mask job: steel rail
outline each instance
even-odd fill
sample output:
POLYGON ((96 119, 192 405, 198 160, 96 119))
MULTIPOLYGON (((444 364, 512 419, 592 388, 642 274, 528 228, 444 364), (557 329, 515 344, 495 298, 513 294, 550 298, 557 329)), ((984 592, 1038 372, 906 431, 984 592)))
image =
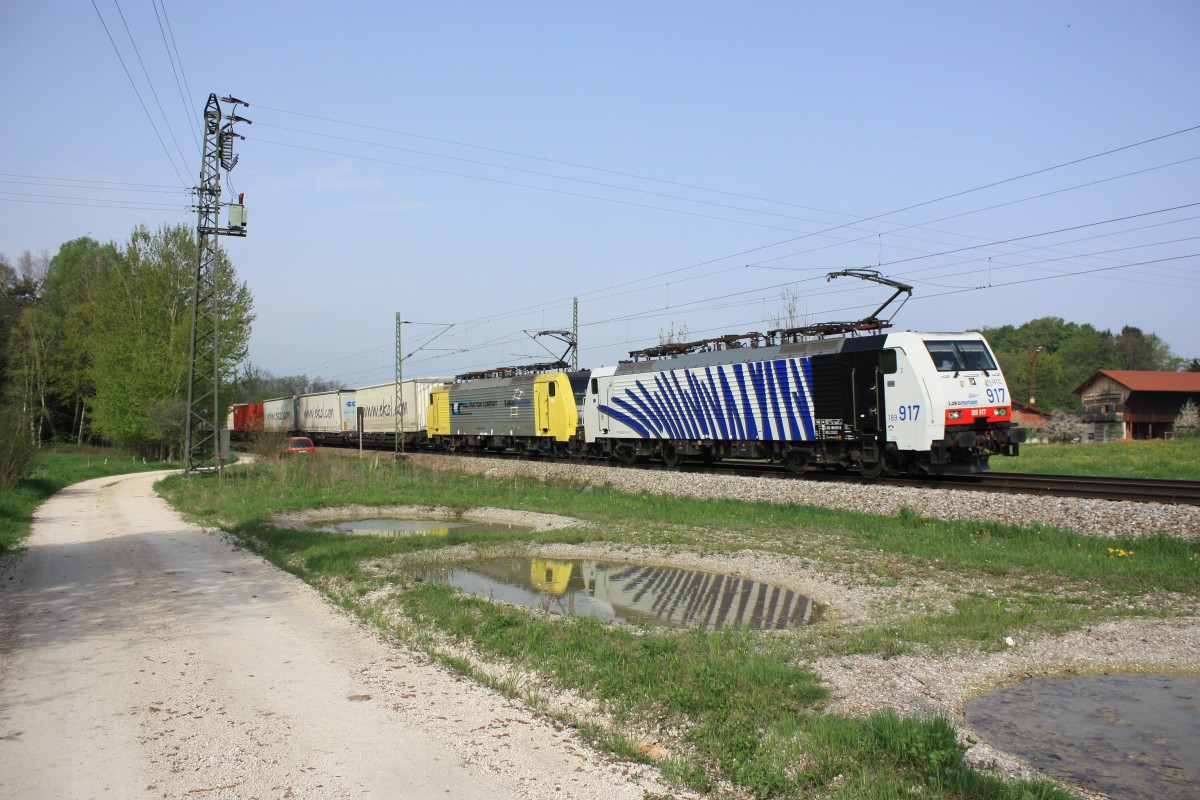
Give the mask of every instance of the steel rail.
MULTIPOLYGON (((567 460, 576 463, 588 463, 610 467, 723 475, 921 488, 936 488, 971 491, 1179 505, 1200 505, 1200 481, 1023 473, 990 472, 960 475, 890 476, 869 479, 853 473, 831 471, 812 471, 796 474, 782 465, 763 461, 731 460, 704 463, 688 460, 672 468, 656 460, 639 461, 633 465, 617 461, 575 457, 567 460)), ((531 458, 524 454, 481 452, 470 455, 483 458, 531 458)), ((324 450, 334 450, 339 448, 320 448, 324 450)))

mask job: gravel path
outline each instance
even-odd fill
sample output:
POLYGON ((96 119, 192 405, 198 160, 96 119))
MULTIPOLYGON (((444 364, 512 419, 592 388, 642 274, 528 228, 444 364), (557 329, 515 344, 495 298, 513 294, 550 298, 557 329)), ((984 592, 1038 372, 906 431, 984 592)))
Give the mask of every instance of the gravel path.
POLYGON ((356 623, 298 580, 227 544, 220 535, 182 522, 150 488, 161 472, 86 482, 66 489, 38 509, 28 549, 0 571, 0 797, 17 799, 113 797, 128 798, 602 798, 641 800, 645 789, 665 792, 652 771, 594 753, 572 732, 487 689, 446 672, 356 623))

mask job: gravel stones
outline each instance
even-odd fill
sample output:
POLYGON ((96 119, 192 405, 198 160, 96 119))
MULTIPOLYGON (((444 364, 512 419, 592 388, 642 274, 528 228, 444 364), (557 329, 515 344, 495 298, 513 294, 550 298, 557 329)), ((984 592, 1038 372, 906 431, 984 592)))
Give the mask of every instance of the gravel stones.
POLYGON ((465 471, 500 479, 521 475, 593 485, 610 485, 618 491, 815 506, 893 516, 908 508, 919 515, 944 520, 970 520, 1070 528, 1086 535, 1109 538, 1136 538, 1162 533, 1191 540, 1200 539, 1200 507, 963 491, 941 488, 906 487, 670 472, 578 463, 508 460, 417 454, 409 456, 410 463, 434 470, 465 471))

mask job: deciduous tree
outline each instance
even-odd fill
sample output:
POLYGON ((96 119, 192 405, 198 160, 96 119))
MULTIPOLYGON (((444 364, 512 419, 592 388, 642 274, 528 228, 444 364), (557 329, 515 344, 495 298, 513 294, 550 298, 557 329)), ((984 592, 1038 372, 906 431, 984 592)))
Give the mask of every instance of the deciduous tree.
MULTIPOLYGON (((114 263, 105 267, 91 288, 92 330, 90 352, 95 387, 94 422, 97 431, 110 441, 147 450, 160 457, 177 454, 186 401, 191 334, 191 300, 196 260, 195 243, 189 228, 181 226, 165 226, 153 233, 144 227, 136 229, 114 263), (177 414, 179 425, 168 424, 170 415, 177 414)), ((219 351, 222 371, 227 383, 238 364, 246 358, 252 316, 252 298, 246 285, 238 282, 228 257, 220 250, 215 263, 221 316, 219 351)))

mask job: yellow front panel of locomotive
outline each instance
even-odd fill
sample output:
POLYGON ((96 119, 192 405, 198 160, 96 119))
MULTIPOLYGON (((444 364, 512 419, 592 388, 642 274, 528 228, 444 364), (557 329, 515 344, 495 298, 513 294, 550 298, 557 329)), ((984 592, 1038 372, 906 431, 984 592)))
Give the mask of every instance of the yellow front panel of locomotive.
POLYGON ((451 435, 451 420, 449 392, 449 386, 443 386, 430 390, 429 405, 427 417, 427 430, 429 436, 444 435, 451 435))
POLYGON ((563 372, 537 376, 534 386, 535 424, 538 435, 551 437, 560 442, 567 442, 576 432, 578 417, 577 408, 569 380, 563 372))

